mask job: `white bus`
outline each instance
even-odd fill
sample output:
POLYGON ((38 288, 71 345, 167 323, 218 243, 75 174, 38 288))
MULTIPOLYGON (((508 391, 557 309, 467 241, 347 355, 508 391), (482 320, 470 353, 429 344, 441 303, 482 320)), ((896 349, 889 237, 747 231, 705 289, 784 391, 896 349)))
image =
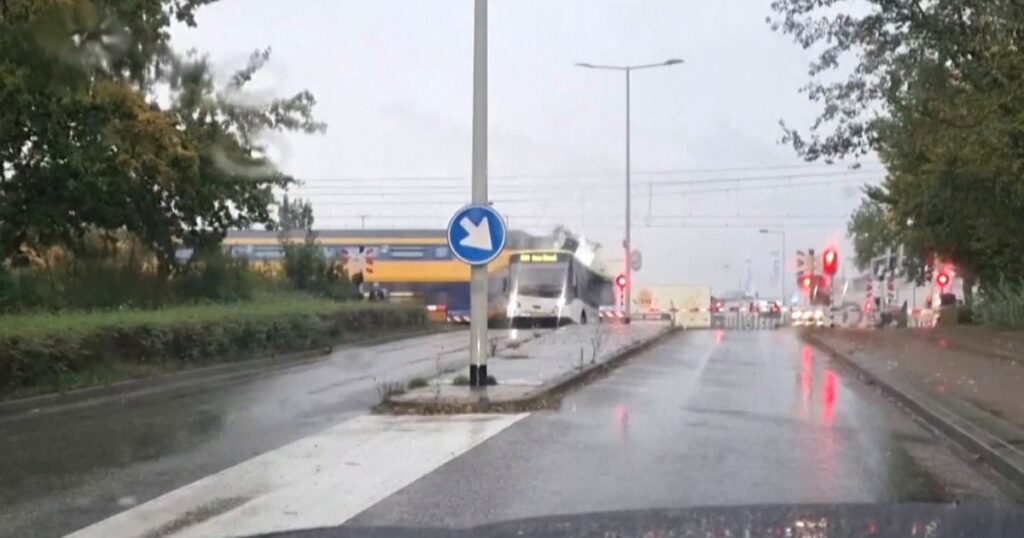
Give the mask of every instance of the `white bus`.
POLYGON ((526 325, 530 326, 596 323, 600 321, 599 306, 615 303, 611 278, 593 270, 568 251, 558 250, 517 252, 510 257, 507 316, 513 327, 526 325))

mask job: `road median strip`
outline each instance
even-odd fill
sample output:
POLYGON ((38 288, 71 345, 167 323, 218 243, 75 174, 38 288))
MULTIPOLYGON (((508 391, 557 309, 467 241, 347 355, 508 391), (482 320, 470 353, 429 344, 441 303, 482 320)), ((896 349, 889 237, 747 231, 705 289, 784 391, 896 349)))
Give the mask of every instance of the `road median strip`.
MULTIPOLYGON (((583 356, 583 339, 591 336, 585 327, 576 326, 549 333, 533 342, 533 347, 548 346, 534 352, 524 351, 525 357, 490 357, 491 369, 499 376, 497 384, 482 388, 472 388, 454 383, 451 374, 443 374, 428 380, 426 385, 398 394, 387 395, 374 410, 380 414, 421 414, 514 413, 557 407, 566 393, 619 366, 629 358, 649 348, 676 331, 668 326, 647 327, 638 330, 639 334, 629 334, 630 326, 619 326, 615 329, 622 332, 618 344, 603 354, 594 353, 590 361, 583 356), (543 370, 535 378, 515 374, 531 369, 543 370)), ((635 323, 632 328, 643 326, 635 323)))
POLYGON ((801 334, 805 341, 823 350, 858 374, 863 379, 876 386, 886 395, 912 414, 954 442, 962 449, 975 456, 1019 490, 1024 491, 1024 430, 959 398, 938 394, 909 380, 902 379, 890 372, 882 372, 879 366, 849 350, 844 350, 841 343, 813 331, 805 331, 801 334))

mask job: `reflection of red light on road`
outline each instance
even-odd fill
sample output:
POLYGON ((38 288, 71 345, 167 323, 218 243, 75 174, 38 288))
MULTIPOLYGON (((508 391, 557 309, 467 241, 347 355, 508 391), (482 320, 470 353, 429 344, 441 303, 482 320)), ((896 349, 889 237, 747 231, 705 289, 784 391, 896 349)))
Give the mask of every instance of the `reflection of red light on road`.
POLYGON ((944 338, 939 338, 938 343, 941 348, 948 349, 949 345, 948 341, 944 338))
POLYGON ((827 425, 831 425, 833 421, 836 396, 836 374, 831 370, 826 370, 824 382, 822 418, 822 422, 827 425))
POLYGON ((614 412, 620 435, 623 441, 628 441, 629 406, 625 404, 621 403, 616 406, 614 412))
POLYGON ((717 330, 715 334, 715 339, 716 345, 720 345, 721 344, 723 340, 724 332, 723 330, 717 330))
POLYGON ((809 401, 811 394, 812 386, 811 382, 813 357, 811 348, 805 344, 801 350, 801 363, 800 378, 801 398, 804 403, 809 401))

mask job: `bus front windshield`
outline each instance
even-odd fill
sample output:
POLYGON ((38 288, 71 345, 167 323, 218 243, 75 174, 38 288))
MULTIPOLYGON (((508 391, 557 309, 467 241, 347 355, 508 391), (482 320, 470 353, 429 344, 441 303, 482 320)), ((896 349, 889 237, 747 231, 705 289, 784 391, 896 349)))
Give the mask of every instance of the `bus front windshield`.
POLYGON ((568 269, 568 262, 538 264, 530 263, 519 263, 514 266, 513 279, 513 288, 519 296, 527 296, 549 298, 553 298, 561 296, 567 285, 568 269))

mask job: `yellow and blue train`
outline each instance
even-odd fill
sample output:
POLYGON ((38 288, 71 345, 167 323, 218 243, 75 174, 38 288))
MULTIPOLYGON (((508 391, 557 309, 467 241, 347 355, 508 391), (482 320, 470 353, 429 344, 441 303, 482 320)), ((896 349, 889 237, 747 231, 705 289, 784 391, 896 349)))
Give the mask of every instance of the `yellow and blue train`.
MULTIPOLYGON (((448 247, 445 230, 391 229, 372 230, 359 229, 355 230, 317 230, 317 241, 327 258, 348 264, 352 273, 351 261, 357 259, 365 290, 377 283, 393 301, 410 302, 424 305, 433 317, 453 321, 469 321, 469 266, 454 257, 448 247)), ((223 243, 228 253, 266 267, 275 267, 284 255, 279 232, 250 230, 230 231, 223 243)), ((503 315, 507 300, 509 259, 516 252, 538 247, 549 241, 520 231, 511 230, 503 253, 488 266, 491 279, 491 309, 495 315, 503 315)), ((290 239, 301 242, 305 232, 298 231, 290 239)))

